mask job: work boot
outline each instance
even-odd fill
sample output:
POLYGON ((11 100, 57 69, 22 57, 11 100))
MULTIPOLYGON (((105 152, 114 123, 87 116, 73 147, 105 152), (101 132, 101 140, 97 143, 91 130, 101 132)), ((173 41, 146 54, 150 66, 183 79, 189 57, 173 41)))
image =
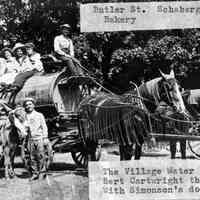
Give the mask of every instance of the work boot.
POLYGON ((39 179, 39 175, 35 174, 31 176, 33 177, 30 178, 30 181, 38 180, 39 179))

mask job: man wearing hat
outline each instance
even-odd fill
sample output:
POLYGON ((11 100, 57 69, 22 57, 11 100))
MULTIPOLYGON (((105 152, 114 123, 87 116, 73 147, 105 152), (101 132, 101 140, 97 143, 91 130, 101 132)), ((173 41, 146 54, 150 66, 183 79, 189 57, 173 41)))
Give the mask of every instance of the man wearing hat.
POLYGON ((41 59, 40 54, 35 51, 35 45, 31 42, 25 44, 26 51, 31 62, 34 68, 35 69, 39 72, 42 72, 43 70, 43 65, 40 59, 41 59))
POLYGON ((74 48, 72 40, 71 41, 70 36, 71 28, 69 24, 64 24, 60 26, 61 32, 61 34, 55 37, 54 40, 54 50, 56 54, 56 57, 61 60, 65 62, 69 68, 72 74, 83 74, 82 69, 81 69, 74 65, 73 59, 74 55, 74 48))
POLYGON ((29 126, 28 147, 28 148, 30 152, 30 171, 32 175, 32 176, 31 180, 35 180, 38 179, 40 174, 46 172, 45 161, 44 148, 45 140, 48 140, 48 131, 46 123, 43 114, 36 111, 35 108, 35 100, 32 98, 26 98, 24 101, 23 105, 27 114, 27 119, 29 126))

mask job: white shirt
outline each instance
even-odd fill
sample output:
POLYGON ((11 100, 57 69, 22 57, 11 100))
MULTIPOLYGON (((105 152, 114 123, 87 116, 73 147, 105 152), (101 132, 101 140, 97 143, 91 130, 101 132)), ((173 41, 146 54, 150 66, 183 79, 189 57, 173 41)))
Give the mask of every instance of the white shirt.
POLYGON ((25 72, 33 70, 33 66, 28 57, 29 56, 24 56, 18 59, 17 60, 19 64, 19 71, 21 72, 25 72))
POLYGON ((0 76, 4 74, 6 72, 5 59, 4 58, 0 58, 0 76))
POLYGON ((19 64, 14 57, 12 57, 8 60, 7 58, 4 63, 5 67, 4 75, 3 73, 0 77, 0 83, 12 84, 14 82, 15 78, 20 71, 20 67, 19 64))
POLYGON ((72 40, 69 38, 64 37, 64 35, 58 35, 60 36, 56 36, 54 40, 54 51, 60 55, 65 56, 69 56, 70 54, 70 56, 74 57, 74 48, 72 40), (66 51, 64 50, 68 50, 69 52, 70 53, 66 53, 66 51))
POLYGON ((7 73, 14 73, 12 72, 17 73, 19 70, 19 64, 14 57, 11 57, 8 61, 8 59, 5 60, 6 72, 7 73))
POLYGON ((43 71, 43 65, 40 59, 41 58, 39 53, 33 52, 35 53, 30 56, 29 57, 30 60, 33 66, 33 68, 40 72, 43 71))
POLYGON ((34 111, 30 112, 32 113, 27 113, 27 118, 30 129, 30 133, 32 138, 34 139, 47 138, 48 136, 48 129, 46 124, 45 119, 42 113, 40 113, 34 110, 34 111))

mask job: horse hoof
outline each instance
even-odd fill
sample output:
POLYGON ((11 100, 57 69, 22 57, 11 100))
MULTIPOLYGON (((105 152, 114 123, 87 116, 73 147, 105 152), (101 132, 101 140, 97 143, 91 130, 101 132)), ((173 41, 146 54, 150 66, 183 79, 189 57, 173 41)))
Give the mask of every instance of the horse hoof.
POLYGON ((10 181, 10 177, 5 177, 5 181, 8 182, 10 181))

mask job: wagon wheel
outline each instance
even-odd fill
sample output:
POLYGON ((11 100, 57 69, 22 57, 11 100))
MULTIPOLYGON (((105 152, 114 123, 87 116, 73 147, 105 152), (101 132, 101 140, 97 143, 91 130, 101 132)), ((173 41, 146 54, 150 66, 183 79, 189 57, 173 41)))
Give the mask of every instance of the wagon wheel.
POLYGON ((3 154, 0 154, 0 167, 3 167, 4 163, 4 159, 3 154))
POLYGON ((93 157, 91 155, 91 158, 87 151, 71 152, 72 157, 75 162, 79 167, 86 168, 88 167, 88 162, 89 160, 93 161, 97 161, 100 160, 101 154, 101 145, 98 145, 96 149, 96 151, 93 157))
POLYGON ((200 159, 200 142, 198 141, 188 141, 188 145, 190 150, 197 159, 200 159))
POLYGON ((3 148, 1 144, 0 147, 0 167, 2 167, 4 163, 3 150, 3 148))
POLYGON ((80 167, 87 168, 88 164, 88 154, 85 152, 71 152, 72 157, 76 164, 80 167))

